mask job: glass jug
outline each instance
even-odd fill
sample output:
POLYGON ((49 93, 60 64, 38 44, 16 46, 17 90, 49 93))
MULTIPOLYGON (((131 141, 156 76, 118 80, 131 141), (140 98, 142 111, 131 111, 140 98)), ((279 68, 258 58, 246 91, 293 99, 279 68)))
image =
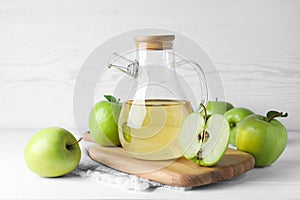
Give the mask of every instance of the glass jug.
POLYGON ((179 158, 182 154, 179 144, 179 133, 181 125, 186 116, 193 111, 188 97, 185 92, 190 87, 183 80, 176 70, 176 67, 187 64, 192 65, 203 78, 201 81, 205 85, 202 103, 205 103, 207 99, 207 90, 204 73, 199 65, 190 61, 183 59, 179 62, 175 62, 175 54, 173 48, 174 35, 161 35, 157 36, 139 36, 135 37, 136 48, 135 53, 135 58, 133 61, 124 56, 114 53, 109 62, 109 67, 113 67, 129 75, 133 78, 133 85, 127 99, 123 103, 118 122, 118 128, 120 141, 123 148, 132 156, 139 159, 152 160, 165 160, 179 158))

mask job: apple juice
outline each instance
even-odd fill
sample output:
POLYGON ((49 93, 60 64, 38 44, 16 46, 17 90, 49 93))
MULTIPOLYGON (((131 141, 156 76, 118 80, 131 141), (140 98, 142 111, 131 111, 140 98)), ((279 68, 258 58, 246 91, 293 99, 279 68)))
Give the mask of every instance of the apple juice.
POLYGON ((131 100, 124 103, 120 114, 118 126, 119 137, 123 148, 132 156, 140 159, 151 160, 164 160, 177 158, 182 155, 179 145, 179 132, 183 121, 188 114, 192 112, 191 104, 187 101, 181 100, 158 100, 154 99, 154 100, 135 101, 131 100))

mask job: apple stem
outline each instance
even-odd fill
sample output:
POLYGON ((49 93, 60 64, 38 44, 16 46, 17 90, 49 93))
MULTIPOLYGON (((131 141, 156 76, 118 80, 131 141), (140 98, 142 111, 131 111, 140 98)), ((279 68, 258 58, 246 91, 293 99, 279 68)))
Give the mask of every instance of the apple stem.
POLYGON ((83 138, 81 136, 78 140, 73 143, 69 145, 67 145, 67 149, 70 149, 71 148, 80 142, 83 138))
POLYGON ((267 119, 267 122, 269 122, 276 117, 277 117, 283 114, 283 112, 279 112, 281 113, 278 113, 267 119))
POLYGON ((267 114, 267 119, 266 120, 267 122, 271 122, 271 120, 277 117, 287 117, 288 115, 288 113, 285 113, 285 114, 282 112, 273 111, 269 111, 267 114))
POLYGON ((202 102, 200 105, 202 108, 203 106, 204 114, 204 119, 206 123, 207 120, 207 111, 205 106, 202 102))

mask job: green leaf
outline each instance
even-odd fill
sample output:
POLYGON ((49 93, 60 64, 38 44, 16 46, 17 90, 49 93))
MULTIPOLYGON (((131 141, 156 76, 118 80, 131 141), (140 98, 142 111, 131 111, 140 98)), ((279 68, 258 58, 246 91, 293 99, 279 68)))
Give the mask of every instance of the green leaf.
POLYGON ((268 117, 266 118, 271 118, 275 115, 279 115, 281 113, 277 111, 272 111, 272 110, 268 112, 266 116, 268 117))
POLYGON ((267 116, 267 121, 269 122, 273 119, 277 117, 287 117, 288 115, 288 113, 286 113, 275 111, 269 111, 266 116, 267 116))
POLYGON ((117 101, 115 97, 111 95, 104 95, 105 98, 110 102, 116 103, 117 101))

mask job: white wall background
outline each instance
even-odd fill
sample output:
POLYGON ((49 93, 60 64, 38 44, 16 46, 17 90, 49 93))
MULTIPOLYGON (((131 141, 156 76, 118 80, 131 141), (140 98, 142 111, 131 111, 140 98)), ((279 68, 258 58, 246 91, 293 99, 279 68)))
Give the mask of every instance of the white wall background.
POLYGON ((257 113, 264 114, 270 109, 275 109, 289 113, 289 118, 282 120, 289 130, 300 130, 300 1, 294 0, 229 0, 225 1, 219 0, 206 1, 198 0, 125 0, 65 0, 61 1, 45 0, 34 0, 22 1, 0 0, 0 128, 4 134, 6 129, 37 129, 55 125, 73 129, 75 125, 73 117, 73 91, 77 75, 81 66, 91 51, 103 42, 115 35, 127 31, 140 28, 153 27, 174 30, 191 38, 203 46, 216 64, 223 82, 227 101, 232 102, 235 106, 248 107, 257 113))

